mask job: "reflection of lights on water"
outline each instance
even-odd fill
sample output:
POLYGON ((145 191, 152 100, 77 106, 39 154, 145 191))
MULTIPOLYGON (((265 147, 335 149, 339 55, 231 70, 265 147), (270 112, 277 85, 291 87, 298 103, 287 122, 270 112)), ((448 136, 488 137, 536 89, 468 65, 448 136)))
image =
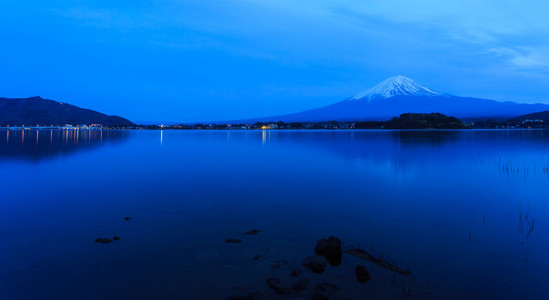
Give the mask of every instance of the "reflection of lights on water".
POLYGON ((163 130, 161 130, 160 133, 161 133, 160 138, 160 143, 162 147, 163 144, 163 130))
POLYGON ((263 130, 262 133, 262 144, 266 144, 267 140, 271 141, 270 140, 271 136, 271 131, 269 130, 263 130))

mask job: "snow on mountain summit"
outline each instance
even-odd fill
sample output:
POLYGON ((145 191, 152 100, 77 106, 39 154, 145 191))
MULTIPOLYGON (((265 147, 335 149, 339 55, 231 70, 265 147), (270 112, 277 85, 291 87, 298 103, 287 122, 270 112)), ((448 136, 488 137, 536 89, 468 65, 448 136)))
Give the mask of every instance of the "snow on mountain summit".
POLYGON ((349 99, 350 101, 355 100, 362 100, 385 99, 390 97, 403 95, 410 96, 444 96, 445 94, 435 91, 421 85, 415 81, 402 75, 391 77, 385 80, 373 87, 365 91, 360 93, 349 99))

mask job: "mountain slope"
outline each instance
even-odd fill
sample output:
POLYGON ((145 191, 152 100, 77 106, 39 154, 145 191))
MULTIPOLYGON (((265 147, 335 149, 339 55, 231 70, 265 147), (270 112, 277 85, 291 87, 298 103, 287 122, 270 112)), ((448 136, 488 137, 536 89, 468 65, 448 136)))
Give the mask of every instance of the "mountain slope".
POLYGON ((104 126, 133 126, 134 124, 127 119, 117 116, 110 116, 88 109, 84 109, 68 104, 45 99, 38 97, 32 97, 30 98, 0 98, 0 126, 17 126, 24 125, 33 126, 38 125, 43 126, 72 124, 70 125, 80 125, 101 124, 104 126))
POLYGON ((492 100, 464 97, 459 97, 439 92, 425 87, 410 79, 403 76, 394 76, 367 90, 343 101, 327 106, 292 114, 254 119, 254 121, 280 121, 291 122, 310 121, 308 122, 333 120, 342 121, 365 120, 383 121, 404 113, 426 113, 437 112, 462 119, 475 118, 509 118, 530 113, 549 110, 549 105, 543 104, 521 104, 513 102, 500 102, 492 100))
POLYGON ((549 120, 549 110, 547 111, 543 111, 535 113, 524 115, 519 116, 512 119, 509 121, 515 121, 534 120, 549 120))
POLYGON ((427 97, 444 96, 445 94, 431 90, 404 76, 400 75, 392 77, 385 80, 373 87, 350 98, 346 101, 354 101, 358 100, 363 101, 365 100, 370 101, 378 99, 385 99, 397 96, 423 96, 427 97))

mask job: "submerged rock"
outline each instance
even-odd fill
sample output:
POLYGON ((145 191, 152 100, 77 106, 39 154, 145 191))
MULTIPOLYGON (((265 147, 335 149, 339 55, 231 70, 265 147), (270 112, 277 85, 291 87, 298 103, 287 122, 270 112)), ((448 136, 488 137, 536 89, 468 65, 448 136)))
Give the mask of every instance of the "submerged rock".
POLYGON ((286 260, 274 258, 263 258, 258 264, 258 268, 266 271, 267 270, 276 270, 280 269, 289 263, 286 260))
POLYGON ((273 271, 274 270, 278 269, 289 262, 285 261, 286 260, 275 260, 270 263, 270 266, 273 271))
POLYGON ((116 236, 114 236, 113 239, 115 241, 117 241, 121 239, 120 237, 116 236))
POLYGON ((225 242, 228 243, 241 243, 241 240, 237 239, 226 239, 225 242))
POLYGON ((244 233, 246 235, 254 235, 259 233, 262 231, 255 229, 252 230, 244 233))
POLYGON ((290 286, 283 284, 280 279, 276 278, 267 278, 266 281, 269 287, 274 290, 277 294, 282 295, 290 295, 293 291, 291 287, 290 289, 290 286))
POLYGON ((333 284, 325 282, 318 284, 315 288, 315 290, 313 296, 313 300, 329 300, 330 296, 335 292, 339 290, 339 289, 340 288, 333 284))
POLYGON ((131 219, 131 217, 123 217, 125 218, 123 219, 127 221, 131 219))
POLYGON ((296 277, 302 274, 302 270, 298 268, 296 268, 292 270, 290 275, 296 277))
POLYGON ((380 258, 376 257, 364 250, 357 248, 349 249, 344 252, 354 256, 371 262, 379 266, 400 274, 408 277, 411 273, 411 271, 407 269, 401 268, 393 264, 383 260, 380 258))
POLYGON ((342 255, 342 243, 340 239, 336 237, 331 236, 327 239, 322 239, 317 241, 317 245, 315 246, 314 251, 317 255, 320 255, 326 258, 331 265, 336 266, 341 265, 342 255))
POLYGON ((97 238, 95 241, 95 243, 100 243, 104 244, 111 243, 112 241, 112 239, 108 238, 97 238))
POLYGON ((328 262, 323 256, 316 255, 318 256, 313 256, 305 258, 302 262, 302 266, 307 268, 314 272, 314 273, 321 274, 325 269, 328 262))
POLYGON ((358 281, 358 282, 363 283, 369 281, 371 278, 371 276, 366 267, 360 265, 356 267, 355 272, 356 277, 358 281))

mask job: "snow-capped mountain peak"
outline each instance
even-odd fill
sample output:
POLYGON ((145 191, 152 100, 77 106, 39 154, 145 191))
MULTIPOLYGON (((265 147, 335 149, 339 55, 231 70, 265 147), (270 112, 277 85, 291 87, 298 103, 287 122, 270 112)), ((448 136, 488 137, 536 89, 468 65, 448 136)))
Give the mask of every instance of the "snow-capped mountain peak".
POLYGON ((430 89, 421 85, 415 81, 402 75, 391 77, 385 80, 373 87, 365 91, 360 93, 349 99, 350 101, 357 100, 363 100, 384 99, 396 96, 404 95, 409 96, 443 96, 444 94, 430 89))

